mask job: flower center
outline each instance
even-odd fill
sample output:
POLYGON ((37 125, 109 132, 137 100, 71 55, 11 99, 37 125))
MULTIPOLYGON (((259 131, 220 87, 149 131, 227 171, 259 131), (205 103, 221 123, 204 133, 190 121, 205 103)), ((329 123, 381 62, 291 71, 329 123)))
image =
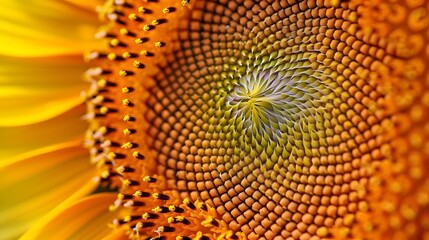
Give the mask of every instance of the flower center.
POLYGON ((131 209, 131 213, 115 222, 130 226, 130 236, 194 238, 221 236, 240 238, 244 234, 251 239, 272 239, 277 238, 302 239, 333 237, 333 228, 347 229, 346 237, 356 216, 367 208, 365 188, 376 164, 383 159, 380 149, 386 141, 379 137, 381 123, 386 117, 379 104, 384 98, 383 91, 373 83, 379 74, 372 69, 385 66, 391 57, 378 36, 368 37, 358 26, 356 6, 347 2, 311 1, 195 1, 190 4, 186 1, 148 1, 143 5, 119 1, 106 5, 106 16, 112 23, 110 31, 103 34, 109 40, 110 52, 98 54, 101 67, 88 72, 94 83, 88 98, 88 118, 93 118, 88 134, 93 158, 103 169, 101 176, 110 184, 121 188, 113 209, 122 206, 131 209))
MULTIPOLYGON (((295 128, 300 121, 317 121, 316 116, 322 114, 328 105, 332 106, 327 99, 323 97, 323 91, 330 92, 329 87, 324 84, 322 79, 303 80, 316 75, 316 71, 310 71, 306 73, 288 72, 273 72, 257 69, 251 74, 247 74, 240 79, 238 84, 226 98, 226 111, 232 111, 233 121, 237 124, 243 122, 244 134, 252 136, 259 136, 267 140, 278 142, 285 138, 289 128, 295 128)), ((303 68, 298 70, 306 69, 305 65, 303 68)))

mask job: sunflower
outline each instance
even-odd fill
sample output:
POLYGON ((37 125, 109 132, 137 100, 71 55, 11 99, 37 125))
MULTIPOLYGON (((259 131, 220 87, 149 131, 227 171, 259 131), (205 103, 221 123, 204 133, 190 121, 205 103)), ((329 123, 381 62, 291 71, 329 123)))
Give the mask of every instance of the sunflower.
MULTIPOLYGON (((98 25, 98 18, 94 11, 97 1, 86 1, 82 4, 77 1, 1 1, 0 22, 1 100, 0 135, 1 139, 0 182, 0 239, 16 239, 24 234, 28 229, 33 228, 24 238, 43 238, 60 239, 70 235, 79 224, 60 223, 66 224, 63 232, 53 229, 38 235, 35 231, 39 222, 47 222, 59 213, 65 214, 63 210, 77 208, 84 211, 87 202, 99 201, 103 204, 110 199, 107 194, 80 201, 80 199, 94 191, 97 186, 96 170, 89 160, 87 151, 81 144, 87 124, 80 119, 85 112, 84 100, 79 93, 87 88, 87 83, 80 80, 83 72, 89 67, 83 61, 82 52, 101 46, 93 37, 98 25)), ((99 226, 111 230, 102 222, 99 226)), ((88 217, 94 214, 88 212, 88 217)), ((97 237, 92 232, 90 236, 97 237)))
POLYGON ((190 0, 110 0, 96 8, 99 16, 92 12, 98 2, 90 0, 83 5, 75 1, 21 4, 6 2, 2 27, 11 34, 6 34, 0 47, 6 84, 1 96, 13 98, 5 104, 1 123, 5 151, 1 166, 1 231, 8 239, 21 236, 25 239, 222 239, 429 239, 429 185, 428 144, 429 72, 429 1, 295 0, 222 0, 216 1, 190 0), (79 97, 81 73, 90 87, 79 97), (90 37, 99 19, 102 23, 94 40, 90 37), (35 93, 34 107, 26 100, 35 93), (26 76, 25 71, 32 71, 31 79, 26 76), (82 115, 88 125, 78 120, 82 115), (83 63, 82 51, 88 63, 83 63))

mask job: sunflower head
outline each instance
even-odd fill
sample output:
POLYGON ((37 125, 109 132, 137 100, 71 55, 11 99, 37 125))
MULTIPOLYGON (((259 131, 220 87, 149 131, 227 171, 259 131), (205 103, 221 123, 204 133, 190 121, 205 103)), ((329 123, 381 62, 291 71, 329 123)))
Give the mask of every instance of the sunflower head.
POLYGON ((115 225, 127 226, 131 238, 160 238, 174 236, 178 239, 233 238, 266 239, 377 238, 400 232, 406 238, 423 236, 426 190, 417 186, 427 175, 417 168, 424 158, 420 151, 426 136, 409 130, 412 124, 423 123, 423 107, 413 95, 423 94, 421 80, 426 71, 424 46, 427 36, 422 33, 429 26, 415 22, 415 18, 425 18, 426 13, 418 3, 377 4, 361 1, 243 1, 148 1, 141 3, 129 1, 108 1, 100 14, 107 19, 107 30, 99 32, 110 47, 108 51, 89 54, 99 66, 88 71, 87 75, 92 84, 87 99, 90 126, 87 136, 93 159, 101 167, 101 178, 119 189, 119 194, 111 209, 130 208, 130 212, 114 221, 115 225), (402 232, 394 227, 403 222, 409 224, 411 230, 402 232), (410 164, 404 156, 414 146, 416 153, 410 164), (401 20, 377 13, 397 11, 401 20), (414 166, 412 173, 401 171, 409 164, 414 166), (378 219, 388 220, 392 225, 382 226, 378 219), (395 29, 395 23, 404 22, 406 17, 408 22, 395 29), (408 182, 405 187, 398 182, 408 182))

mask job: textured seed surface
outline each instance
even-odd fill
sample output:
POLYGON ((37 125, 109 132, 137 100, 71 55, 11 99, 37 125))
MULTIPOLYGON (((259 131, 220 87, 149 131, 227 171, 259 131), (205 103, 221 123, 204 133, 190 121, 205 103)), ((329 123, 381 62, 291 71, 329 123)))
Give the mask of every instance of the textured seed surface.
POLYGON ((103 170, 101 176, 109 183, 119 187, 121 194, 112 208, 124 206, 132 209, 132 214, 115 223, 129 225, 131 237, 181 236, 197 238, 299 239, 333 238, 338 239, 425 239, 428 235, 428 170, 426 144, 428 129, 425 111, 429 106, 428 81, 428 5, 427 1, 412 1, 376 4, 363 1, 226 1, 155 1, 106 4, 103 15, 111 21, 107 38, 112 49, 98 60, 100 67, 87 72, 95 81, 95 89, 88 102, 89 115, 94 112, 88 139, 94 141, 93 154, 103 170), (175 224, 185 222, 193 227, 175 224))

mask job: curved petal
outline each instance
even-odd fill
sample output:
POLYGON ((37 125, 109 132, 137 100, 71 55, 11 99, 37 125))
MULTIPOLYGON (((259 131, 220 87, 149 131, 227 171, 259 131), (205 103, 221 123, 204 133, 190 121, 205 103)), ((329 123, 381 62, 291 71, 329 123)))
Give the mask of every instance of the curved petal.
POLYGON ((108 227, 108 223, 111 223, 117 213, 108 211, 108 207, 116 198, 116 194, 110 193, 100 193, 84 198, 77 202, 66 207, 60 211, 52 215, 49 221, 36 227, 25 234, 21 240, 38 239, 68 239, 85 240, 100 239, 113 230, 108 227))
POLYGON ((69 56, 38 58, 20 58, 0 56, 0 83, 2 87, 0 90, 0 126, 14 126, 30 124, 48 119, 58 115, 84 101, 79 93, 88 87, 80 77, 89 66, 85 65, 81 55, 69 56))
MULTIPOLYGON (((86 122, 81 120, 81 116, 85 113, 85 106, 82 104, 57 117, 50 119, 47 121, 31 125, 12 127, 0 127, 0 164, 4 163, 23 153, 31 152, 37 149, 64 142, 75 141, 81 141, 84 137, 84 133, 87 126, 86 122)), ((23 159, 22 155, 17 158, 23 159)))
POLYGON ((70 53, 81 53, 84 51, 96 48, 98 44, 93 37, 98 25, 97 15, 94 11, 79 7, 72 3, 64 1, 52 0, 41 1, 37 0, 18 1, 0 0, 1 7, 0 10, 0 54, 16 56, 45 56, 70 53))
POLYGON ((29 228, 37 220, 61 203, 65 201, 70 202, 91 192, 96 187, 97 183, 92 180, 95 175, 95 169, 89 162, 87 150, 82 147, 79 143, 68 143, 43 149, 36 151, 25 159, 18 159, 7 164, 0 165, 0 209, 0 231, 3 237, 7 239, 16 238, 29 228))

